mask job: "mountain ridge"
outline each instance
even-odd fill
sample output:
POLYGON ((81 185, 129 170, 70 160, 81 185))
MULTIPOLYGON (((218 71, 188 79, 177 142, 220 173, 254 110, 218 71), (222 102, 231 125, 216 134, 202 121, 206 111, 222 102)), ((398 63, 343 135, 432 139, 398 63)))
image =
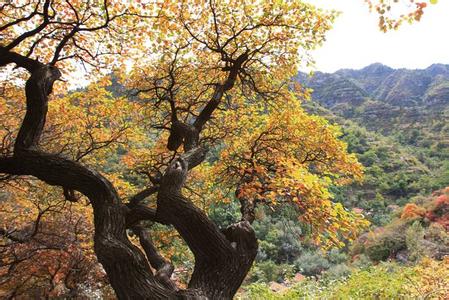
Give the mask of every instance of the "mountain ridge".
MULTIPOLYGON (((362 93, 374 99, 383 101, 401 106, 408 106, 418 104, 420 100, 425 102, 431 99, 431 103, 449 99, 449 90, 446 85, 449 81, 449 65, 443 64, 433 64, 424 69, 411 69, 403 68, 395 69, 380 63, 373 63, 361 69, 340 69, 332 73, 316 72, 308 82, 314 85, 314 79, 325 77, 343 81, 349 81, 362 91, 362 93), (435 88, 441 87, 441 83, 445 83, 444 88, 436 92, 435 88), (433 97, 426 97, 431 92, 433 97)), ((307 77, 307 74, 301 73, 307 77)))

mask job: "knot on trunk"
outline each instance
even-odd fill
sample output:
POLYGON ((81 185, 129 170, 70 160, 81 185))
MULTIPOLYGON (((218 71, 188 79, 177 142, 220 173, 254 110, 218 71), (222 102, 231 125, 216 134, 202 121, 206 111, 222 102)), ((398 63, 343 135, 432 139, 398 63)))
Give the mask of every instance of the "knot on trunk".
POLYGON ((208 149, 201 147, 196 147, 184 153, 172 161, 165 171, 165 172, 161 179, 160 187, 162 192, 166 191, 168 190, 172 192, 176 191, 180 191, 184 183, 187 176, 188 171, 203 162, 206 156, 208 149))
POLYGON ((59 69, 53 66, 45 66, 42 71, 44 72, 43 76, 44 80, 44 90, 47 96, 52 92, 53 85, 55 81, 59 79, 62 75, 59 69))
MULTIPOLYGON (((179 200, 188 201, 181 195, 181 190, 184 184, 188 174, 188 171, 202 162, 205 158, 208 150, 205 148, 197 147, 185 153, 184 153, 172 161, 165 171, 164 175, 162 176, 158 194, 158 204, 159 206, 163 202, 168 199, 174 200, 175 199, 179 200)), ((158 214, 160 212, 160 207, 158 206, 158 214)))
POLYGON ((48 65, 42 65, 41 67, 36 69, 32 74, 28 82, 31 83, 35 83, 37 88, 42 92, 44 96, 48 96, 52 92, 52 88, 55 81, 59 79, 62 75, 60 71, 57 67, 48 65))
POLYGON ((198 143, 199 137, 199 132, 194 126, 183 123, 178 120, 174 120, 170 129, 170 135, 167 144, 167 148, 172 151, 176 151, 184 143, 184 151, 188 151, 195 147, 198 143))
POLYGON ((249 253, 254 254, 257 252, 258 245, 256 236, 254 230, 248 221, 244 221, 246 220, 232 224, 222 231, 226 238, 231 244, 234 248, 245 253, 249 253))
POLYGON ((177 157, 179 158, 174 159, 167 168, 162 178, 160 188, 160 193, 164 193, 168 192, 172 194, 176 194, 180 193, 180 191, 186 179, 188 170, 188 161, 181 157, 177 157))

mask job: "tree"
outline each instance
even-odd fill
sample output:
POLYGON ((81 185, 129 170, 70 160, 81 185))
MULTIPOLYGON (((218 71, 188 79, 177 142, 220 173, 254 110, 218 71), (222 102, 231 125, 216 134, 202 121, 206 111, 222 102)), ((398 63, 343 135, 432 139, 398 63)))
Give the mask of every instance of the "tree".
MULTIPOLYGON (((122 299, 210 298, 230 299, 237 291, 253 262, 257 251, 257 241, 251 225, 256 205, 292 205, 301 219, 309 224, 317 242, 328 241, 338 245, 344 240, 353 238, 359 228, 367 224, 359 216, 332 202, 328 187, 360 178, 362 169, 353 156, 346 153, 346 145, 338 140, 339 130, 318 117, 310 117, 301 110, 297 97, 307 98, 309 92, 289 82, 297 70, 299 54, 303 63, 311 63, 306 52, 320 44, 334 17, 334 13, 326 13, 300 1, 256 3, 237 1, 166 1, 159 3, 140 1, 126 4, 121 1, 69 1, 46 0, 21 3, 9 1, 2 5, 0 63, 9 79, 3 83, 3 101, 11 113, 15 114, 19 99, 26 99, 25 115, 16 134, 14 130, 15 122, 4 121, 4 143, 0 160, 0 172, 5 174, 4 181, 38 179, 51 186, 61 187, 65 201, 79 203, 85 200, 92 205, 94 228, 94 250, 117 296, 122 299), (170 278, 175 267, 160 254, 150 238, 147 221, 173 227, 194 254, 195 264, 187 289, 180 289, 170 278), (49 101, 52 96, 59 101, 67 91, 68 84, 56 84, 63 77, 70 84, 81 65, 92 79, 101 77, 105 70, 114 70, 129 91, 128 99, 118 98, 101 88, 108 80, 100 80, 85 92, 76 93, 67 107, 63 105, 47 118, 47 110, 58 106, 49 101), (120 181, 111 174, 107 177, 94 170, 106 165, 86 158, 95 152, 102 160, 106 156, 120 153, 122 164, 149 178, 146 187, 123 203, 123 194, 131 189, 116 189, 120 181), (196 204, 198 195, 209 199, 239 201, 242 213, 241 220, 225 228, 218 228, 196 204), (80 123, 73 121, 78 109, 87 113, 80 123), (132 231, 138 238, 138 247, 131 242, 128 235, 132 231), (133 142, 128 140, 135 132, 144 132, 133 142), (144 200, 155 196, 155 203, 146 206, 144 200), (222 192, 231 188, 235 196, 222 192), (132 72, 125 72, 132 61, 132 72), (48 131, 53 138, 45 142, 48 131), (25 80, 24 93, 19 90, 25 80)), ((7 244, 19 239, 13 230, 1 230, 3 239, 7 244)), ((37 219, 33 229, 40 231, 37 219)))
MULTIPOLYGON (((96 259, 92 249, 93 219, 92 211, 86 199, 79 199, 78 195, 70 199, 78 203, 64 200, 63 193, 60 189, 29 178, 7 176, 0 179, 0 230, 2 245, 0 272, 0 289, 7 292, 6 297, 85 296, 96 290, 108 291, 103 289, 107 284, 104 274, 96 259)), ((39 146, 47 151, 55 153, 103 170, 120 193, 129 188, 126 182, 117 177, 114 171, 110 169, 109 159, 114 156, 120 145, 131 142, 136 133, 131 134, 131 128, 136 127, 129 121, 137 118, 134 105, 125 99, 113 98, 104 89, 93 86, 82 92, 73 92, 66 96, 50 103, 46 128, 39 146), (79 99, 86 99, 81 104, 79 99)), ((24 107, 20 90, 6 88, 0 99, 3 112, 0 116, 2 143, 0 147, 3 156, 12 153, 15 137, 22 118, 24 107)))

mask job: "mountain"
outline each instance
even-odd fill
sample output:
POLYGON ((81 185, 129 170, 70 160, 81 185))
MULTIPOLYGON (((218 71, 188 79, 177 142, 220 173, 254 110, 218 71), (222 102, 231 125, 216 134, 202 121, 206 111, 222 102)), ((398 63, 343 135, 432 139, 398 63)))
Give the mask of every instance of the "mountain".
POLYGON ((316 72, 312 77, 302 73, 298 75, 297 80, 306 86, 313 89, 312 99, 337 115, 350 119, 373 131, 389 136, 395 136, 402 143, 427 147, 432 146, 443 148, 449 146, 449 73, 449 65, 434 64, 424 70, 395 69, 376 63, 359 70, 343 69, 333 73, 326 73, 316 72))
POLYGON ((304 103, 305 108, 310 112, 321 115, 342 126, 343 134, 342 138, 347 142, 349 151, 354 152, 365 167, 365 183, 342 189, 336 189, 336 199, 343 202, 349 207, 358 207, 365 210, 375 224, 388 223, 389 208, 405 204, 409 199, 449 185, 449 65, 435 64, 423 70, 395 69, 376 63, 359 70, 343 69, 333 73, 317 72, 310 76, 301 72, 296 78, 303 86, 313 89, 311 102, 304 103))

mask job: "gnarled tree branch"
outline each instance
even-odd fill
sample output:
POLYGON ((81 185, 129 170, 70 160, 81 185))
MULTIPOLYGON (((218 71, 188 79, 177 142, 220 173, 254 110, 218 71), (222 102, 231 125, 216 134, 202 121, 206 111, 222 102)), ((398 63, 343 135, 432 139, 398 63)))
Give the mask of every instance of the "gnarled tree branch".
POLYGON ((47 110, 48 96, 51 92, 53 83, 60 75, 59 70, 52 66, 48 66, 14 53, 9 53, 1 59, 1 64, 15 63, 29 70, 31 75, 26 84, 27 111, 16 141, 13 157, 0 157, 0 173, 16 175, 32 175, 51 185, 56 185, 81 192, 89 198, 94 208, 95 238, 95 251, 99 260, 103 265, 108 275, 110 281, 119 298, 128 299, 152 298, 157 299, 163 299, 175 297, 175 292, 158 283, 155 279, 142 252, 132 245, 126 236, 126 209, 121 203, 116 191, 110 182, 100 174, 76 162, 55 155, 42 152, 38 148, 39 141, 46 118, 47 110))

